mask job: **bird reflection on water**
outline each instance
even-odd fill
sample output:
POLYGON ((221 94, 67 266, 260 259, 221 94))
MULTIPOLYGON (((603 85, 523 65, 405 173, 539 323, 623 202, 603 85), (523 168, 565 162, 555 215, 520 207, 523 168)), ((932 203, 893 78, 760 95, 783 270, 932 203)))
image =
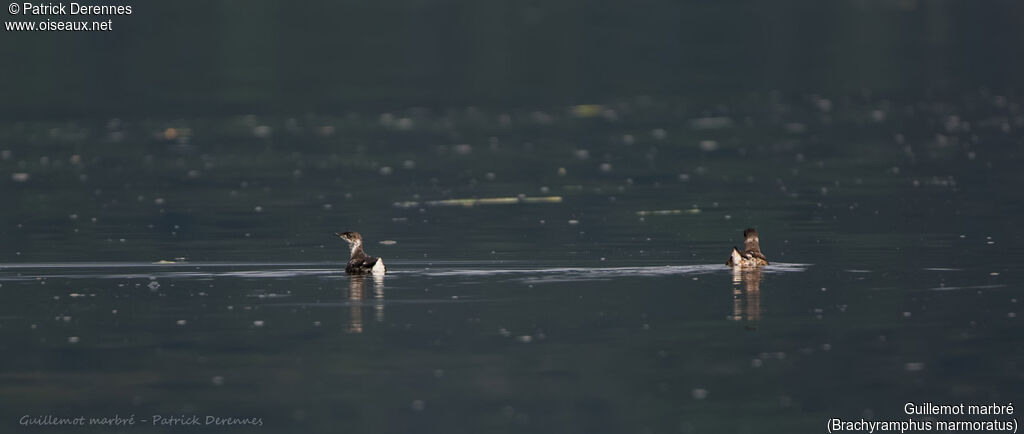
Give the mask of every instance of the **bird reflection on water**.
POLYGON ((761 305, 760 284, 763 277, 761 268, 743 268, 737 267, 732 269, 733 275, 733 314, 731 319, 737 321, 745 320, 752 321, 756 321, 760 320, 762 310, 761 305))
MULTIPOLYGON (((372 278, 364 275, 353 275, 349 277, 348 298, 350 302, 350 318, 348 326, 346 330, 349 333, 362 333, 364 325, 363 319, 362 308, 364 307, 365 287, 366 280, 372 278)), ((384 322, 384 275, 372 275, 373 287, 373 296, 374 318, 376 322, 384 322)))

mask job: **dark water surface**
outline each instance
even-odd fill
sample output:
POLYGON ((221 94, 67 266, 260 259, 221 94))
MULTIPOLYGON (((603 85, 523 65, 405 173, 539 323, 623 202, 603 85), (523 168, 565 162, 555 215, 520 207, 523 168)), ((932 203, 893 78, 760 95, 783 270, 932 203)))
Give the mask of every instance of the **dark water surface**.
POLYGON ((904 402, 1017 403, 1022 377, 1020 232, 1024 114, 1015 96, 980 91, 899 101, 863 95, 834 97, 757 93, 715 107, 638 97, 596 105, 503 110, 471 107, 325 115, 105 119, 101 121, 9 122, 2 125, 0 265, 0 425, 14 430, 22 416, 130 416, 146 420, 131 428, 79 427, 68 432, 182 432, 193 428, 152 426, 152 415, 260 417, 266 432, 807 432, 823 430, 827 418, 905 420, 904 402), (340 272, 347 252, 333 231, 360 230, 370 253, 383 256, 391 272, 384 277, 349 277, 340 272), (756 226, 772 265, 758 271, 735 272, 721 265, 747 226, 756 226))

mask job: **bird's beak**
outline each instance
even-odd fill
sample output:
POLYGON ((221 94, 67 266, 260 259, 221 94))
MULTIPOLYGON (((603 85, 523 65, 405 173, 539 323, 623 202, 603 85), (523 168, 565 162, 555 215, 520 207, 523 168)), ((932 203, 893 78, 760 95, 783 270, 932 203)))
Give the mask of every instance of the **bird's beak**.
POLYGON ((335 234, 335 236, 341 237, 342 233, 338 232, 333 233, 335 234))

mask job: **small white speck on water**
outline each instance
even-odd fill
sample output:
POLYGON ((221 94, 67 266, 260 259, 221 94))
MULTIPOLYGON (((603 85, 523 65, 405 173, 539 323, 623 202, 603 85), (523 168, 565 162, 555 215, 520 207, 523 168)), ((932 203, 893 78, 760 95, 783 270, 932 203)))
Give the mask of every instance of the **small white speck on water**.
POLYGON ((599 167, 599 171, 606 173, 610 172, 612 169, 612 165, 609 163, 602 163, 599 167))
POLYGON ((529 335, 523 335, 517 337, 517 341, 521 343, 530 343, 533 341, 533 337, 529 335))
POLYGON ((254 211, 258 213, 262 213, 263 211, 263 207, 261 206, 256 206, 255 208, 254 206, 254 211))
POLYGON ((699 143, 699 148, 703 151, 709 152, 717 150, 719 147, 719 143, 714 140, 701 140, 699 143))
POLYGON ((905 318, 910 318, 912 315, 912 313, 908 311, 906 311, 902 313, 902 316, 905 318))
POLYGON ((909 372, 917 372, 921 371, 925 368, 925 364, 921 362, 908 362, 904 365, 904 369, 909 372))
POLYGON ((148 288, 152 290, 157 290, 160 286, 159 282, 152 280, 147 285, 148 288))
POLYGON ((499 335, 504 336, 502 337, 507 337, 511 335, 511 332, 508 330, 504 328, 500 328, 498 331, 499 335))
POLYGON ((253 326, 256 327, 263 327, 265 323, 264 322, 263 320, 254 320, 253 322, 253 326))
POLYGON ((997 272, 990 272, 989 275, 992 276, 998 276, 1001 274, 997 272))
POLYGON ((68 342, 69 343, 73 343, 71 344, 78 343, 80 340, 80 338, 76 336, 71 336, 67 338, 68 342))
POLYGON ((751 367, 755 368, 759 368, 764 365, 763 364, 763 360, 758 358, 756 358, 751 360, 751 367))
POLYGON ((181 319, 176 321, 176 325, 181 326, 183 326, 187 324, 187 321, 183 319, 181 319))
POLYGON ((261 125, 253 127, 252 132, 253 136, 260 138, 267 138, 271 134, 272 130, 270 126, 264 125, 261 125))
POLYGON ((314 327, 320 327, 321 325, 321 321, 314 321, 313 324, 314 327))
POLYGON ((706 398, 708 396, 708 392, 706 389, 700 388, 694 388, 692 391, 692 395, 694 399, 698 400, 702 400, 706 398))
POLYGON ((222 376, 215 376, 211 378, 211 383, 216 386, 222 386, 224 383, 224 377, 222 376))
POLYGON ((1017 314, 1014 312, 1009 312, 1008 314, 1007 312, 1007 317, 1010 318, 1016 318, 1017 314))
POLYGON ((19 173, 12 173, 11 178, 14 182, 26 182, 30 179, 30 175, 27 173, 21 172, 17 172, 19 173))
POLYGON ((384 166, 379 169, 379 171, 380 175, 387 176, 392 174, 393 173, 393 169, 389 166, 384 166))
POLYGON ((579 221, 574 219, 570 219, 572 220, 568 220, 568 224, 571 225, 575 225, 579 224, 579 221))

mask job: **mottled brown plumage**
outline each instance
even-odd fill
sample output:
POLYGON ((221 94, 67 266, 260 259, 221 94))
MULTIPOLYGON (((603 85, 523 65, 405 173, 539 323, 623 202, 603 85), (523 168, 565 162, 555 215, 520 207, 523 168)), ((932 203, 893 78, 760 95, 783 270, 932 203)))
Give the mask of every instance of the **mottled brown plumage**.
POLYGON ((767 259, 760 250, 758 234, 754 228, 749 228, 744 231, 745 249, 741 251, 734 247, 726 264, 733 267, 756 267, 770 264, 767 259))

